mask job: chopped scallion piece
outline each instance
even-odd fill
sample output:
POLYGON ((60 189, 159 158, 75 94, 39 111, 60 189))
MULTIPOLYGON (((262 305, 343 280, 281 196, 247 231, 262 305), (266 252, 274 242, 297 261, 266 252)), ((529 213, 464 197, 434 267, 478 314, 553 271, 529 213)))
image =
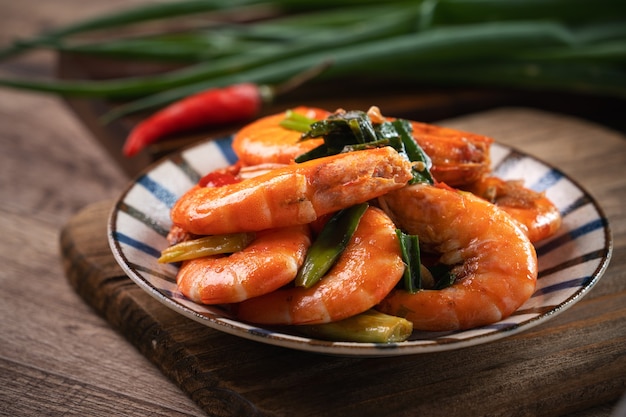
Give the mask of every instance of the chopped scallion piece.
POLYGON ((193 259, 202 257, 236 252, 244 249, 254 238, 254 234, 250 233, 238 233, 234 234, 214 235, 181 242, 165 249, 161 252, 161 256, 158 260, 159 263, 170 263, 193 259))
POLYGON ((403 318, 382 313, 375 310, 369 310, 367 311, 340 321, 324 324, 300 326, 299 329, 309 336, 314 337, 338 341, 358 342, 367 343, 396 343, 406 341, 411 334, 413 329, 413 323, 403 318))
POLYGON ((338 212, 328 221, 307 253, 305 260, 296 277, 295 282, 296 286, 309 288, 319 281, 334 264, 348 244, 368 206, 367 202, 341 210, 338 212))
POLYGON ((421 264, 419 244, 419 240, 417 235, 410 235, 406 234, 399 229, 395 229, 397 234, 401 250, 403 261, 406 266, 403 277, 402 284, 404 290, 410 293, 414 293, 421 289, 422 289, 421 264))
POLYGON ((404 146, 404 150, 408 156, 410 161, 414 162, 413 167, 414 179, 410 181, 411 184, 422 183, 434 184, 434 180, 430 172, 430 168, 432 167, 432 162, 429 156, 425 153, 412 136, 412 129, 410 123, 405 120, 399 119, 392 122, 401 139, 404 146))
POLYGON ((435 283, 434 290, 440 290, 450 286, 455 283, 456 276, 451 270, 450 266, 442 264, 438 264, 428 268, 433 276, 435 283))
POLYGON ((304 133, 308 132, 311 128, 311 125, 316 121, 313 119, 311 119, 301 114, 297 113, 292 110, 287 110, 285 119, 283 119, 280 123, 281 126, 288 129, 298 131, 304 133))

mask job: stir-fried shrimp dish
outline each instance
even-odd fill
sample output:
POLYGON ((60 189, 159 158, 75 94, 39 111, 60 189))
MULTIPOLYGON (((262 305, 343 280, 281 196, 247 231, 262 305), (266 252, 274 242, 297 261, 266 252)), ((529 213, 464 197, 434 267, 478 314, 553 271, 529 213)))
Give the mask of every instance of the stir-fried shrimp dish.
POLYGON ((209 173, 179 199, 171 210, 172 227, 159 262, 180 262, 176 285, 185 296, 197 303, 220 305, 236 319, 255 324, 289 326, 296 332, 341 341, 399 342, 408 339, 413 331, 456 331, 483 326, 505 319, 521 307, 534 293, 537 277, 537 257, 533 244, 554 234, 562 223, 559 211, 544 194, 525 188, 522 181, 505 181, 494 176, 490 169, 491 137, 428 124, 383 116, 376 106, 365 112, 300 107, 254 121, 235 134, 232 147, 238 158, 237 164, 209 173))

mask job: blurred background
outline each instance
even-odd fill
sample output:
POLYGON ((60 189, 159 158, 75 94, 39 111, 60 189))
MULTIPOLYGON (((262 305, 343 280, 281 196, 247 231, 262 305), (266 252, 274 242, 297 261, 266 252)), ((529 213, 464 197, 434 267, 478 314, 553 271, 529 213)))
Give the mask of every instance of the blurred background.
POLYGON ((131 161, 120 155, 124 140, 135 124, 166 105, 198 92, 244 82, 271 87, 274 94, 258 112, 258 116, 302 105, 364 109, 377 104, 385 114, 428 122, 500 106, 524 106, 575 115, 625 132, 626 64, 626 2, 612 0, 586 1, 579 0, 509 1, 496 0, 352 1, 239 0, 235 1, 140 1, 84 2, 71 13, 55 14, 55 4, 30 0, 32 7, 3 0, 1 4, 5 24, 0 41, 0 86, 61 96, 125 171, 131 175, 159 156, 204 137, 234 130, 242 123, 211 124, 192 131, 178 132, 151 146, 131 161), (37 22, 37 28, 19 23, 25 20, 37 22), (22 13, 36 14, 24 20, 22 13))

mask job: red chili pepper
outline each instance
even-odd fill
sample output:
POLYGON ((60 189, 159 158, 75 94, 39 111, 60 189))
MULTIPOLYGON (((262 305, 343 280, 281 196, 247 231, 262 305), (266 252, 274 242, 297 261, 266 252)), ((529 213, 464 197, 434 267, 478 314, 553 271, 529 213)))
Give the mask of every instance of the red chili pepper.
POLYGON ((215 170, 209 173, 204 176, 197 182, 200 187, 219 187, 236 183, 242 181, 238 176, 241 167, 238 163, 222 169, 215 170))
POLYGON ((124 156, 132 157, 148 145, 167 135, 206 126, 236 122, 254 117, 260 111, 263 100, 263 87, 250 83, 241 83, 224 88, 212 89, 189 96, 166 107, 140 123, 132 130, 127 139, 123 149, 124 156))

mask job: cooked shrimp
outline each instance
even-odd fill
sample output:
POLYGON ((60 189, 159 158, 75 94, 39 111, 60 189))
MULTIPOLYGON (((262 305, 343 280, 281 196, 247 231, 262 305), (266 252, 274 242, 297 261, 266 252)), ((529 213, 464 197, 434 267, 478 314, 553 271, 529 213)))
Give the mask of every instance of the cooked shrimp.
POLYGON ((469 193, 460 192, 447 188, 422 185, 412 185, 392 192, 384 197, 384 201, 397 225, 409 233, 418 235, 424 250, 441 254, 439 262, 453 266, 452 272, 456 278, 452 285, 440 290, 419 290, 413 294, 397 288, 377 306, 382 312, 403 317, 413 322, 415 330, 440 331, 467 329, 496 322, 508 316, 520 307, 534 292, 537 275, 537 260, 534 248, 525 234, 513 221, 509 215, 494 205, 469 193))
POLYGON ((470 183, 477 180, 490 170, 490 146, 493 140, 486 136, 465 132, 459 130, 412 121, 413 137, 431 159, 432 163, 431 174, 438 180, 452 186, 457 186, 470 183))
POLYGON ((557 207, 542 193, 536 192, 523 186, 523 181, 506 181, 496 177, 485 177, 463 188, 493 203, 511 215, 511 216, 525 232, 531 241, 535 242, 553 235, 559 228, 561 224, 561 216, 557 207))
MULTIPOLYGON (((262 118, 249 124, 236 133, 233 139, 232 147, 241 162, 246 165, 255 165, 267 163, 279 163, 286 164, 293 163, 296 157, 320 145, 324 140, 319 139, 300 141, 301 136, 300 132, 282 127, 279 123, 287 116, 283 112, 262 118)), ((307 107, 298 107, 293 111, 315 120, 325 119, 329 114, 326 110, 307 107)))
POLYGON ((320 281, 310 288, 296 287, 281 289, 263 296, 247 300, 235 306, 234 311, 238 318, 250 322, 266 324, 317 324, 340 320, 363 312, 378 304, 401 279, 404 269, 394 224, 384 212, 377 208, 369 207, 364 214, 350 242, 336 263, 320 281))
POLYGON ((207 235, 254 231, 309 223, 321 216, 377 197, 403 186, 412 178, 410 162, 390 147, 385 147, 341 154, 313 160, 300 164, 292 164, 240 182, 216 188, 195 186, 177 201, 170 212, 174 224, 192 234, 207 235))
POLYGON ((180 290, 185 296, 198 303, 213 304, 234 303, 271 292, 293 280, 303 262, 310 244, 310 231, 307 225, 259 231, 254 239, 244 250, 225 256, 211 256, 184 261, 177 275, 177 283, 180 290))

